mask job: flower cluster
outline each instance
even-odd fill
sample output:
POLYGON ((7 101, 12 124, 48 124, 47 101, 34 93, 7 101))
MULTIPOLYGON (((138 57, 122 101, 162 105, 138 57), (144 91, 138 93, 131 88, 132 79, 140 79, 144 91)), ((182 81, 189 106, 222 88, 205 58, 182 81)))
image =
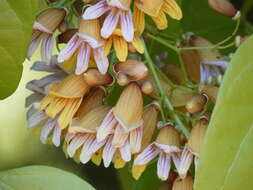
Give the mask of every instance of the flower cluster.
MULTIPOLYGON (((180 8, 174 0, 91 0, 86 2, 82 12, 77 19, 78 28, 69 28, 66 20, 69 20, 66 8, 49 8, 43 11, 38 15, 34 24, 32 38, 28 52, 28 59, 32 56, 41 42, 41 61, 34 63, 31 69, 37 71, 51 73, 38 80, 31 80, 26 87, 33 92, 26 100, 28 127, 40 134, 40 142, 62 147, 67 158, 73 158, 76 162, 84 164, 90 161, 97 165, 102 164, 108 168, 112 162, 115 168, 121 168, 130 163, 133 177, 138 180, 144 171, 153 160, 157 161, 157 176, 162 180, 166 181, 172 173, 177 173, 173 183, 177 190, 186 185, 190 190, 193 185, 192 172, 188 171, 193 162, 196 170, 213 105, 215 104, 221 77, 225 71, 227 63, 217 50, 202 49, 179 52, 185 67, 184 71, 189 79, 187 85, 182 78, 182 72, 177 66, 168 64, 169 70, 165 67, 162 72, 157 64, 151 63, 149 55, 145 55, 146 60, 142 61, 143 53, 148 54, 146 43, 148 39, 143 40, 145 25, 145 14, 150 16, 159 30, 165 29, 168 25, 166 14, 173 18, 178 20, 182 18, 182 13, 180 8), (60 32, 56 40, 59 51, 56 55, 52 56, 54 38, 57 28, 60 32)), ((178 45, 184 47, 186 42, 192 46, 211 46, 210 41, 198 36, 191 35, 178 45)), ((158 62, 165 62, 161 56, 157 55, 158 62)))

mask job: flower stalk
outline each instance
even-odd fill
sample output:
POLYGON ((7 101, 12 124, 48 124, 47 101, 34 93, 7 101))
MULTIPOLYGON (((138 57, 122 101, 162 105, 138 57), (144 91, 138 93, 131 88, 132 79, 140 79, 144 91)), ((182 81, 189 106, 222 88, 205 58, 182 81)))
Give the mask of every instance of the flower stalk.
POLYGON ((175 114, 174 108, 172 104, 168 98, 164 89, 160 81, 159 77, 157 73, 153 62, 149 54, 145 43, 143 39, 144 49, 144 55, 147 61, 147 64, 157 85, 159 92, 161 96, 159 103, 160 103, 161 109, 163 109, 163 103, 167 107, 176 123, 185 136, 187 137, 189 136, 189 132, 187 128, 186 128, 181 120, 176 113, 175 114))

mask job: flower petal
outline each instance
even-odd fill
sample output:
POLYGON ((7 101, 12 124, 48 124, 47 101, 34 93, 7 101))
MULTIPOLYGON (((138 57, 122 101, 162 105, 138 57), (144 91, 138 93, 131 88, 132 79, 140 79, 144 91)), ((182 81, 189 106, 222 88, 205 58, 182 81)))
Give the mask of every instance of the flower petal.
POLYGON ((80 48, 80 51, 77 57, 77 62, 76 67, 75 74, 79 75, 86 71, 89 65, 89 63, 91 52, 91 48, 90 46, 86 44, 82 44, 80 48))
POLYGON ((181 178, 185 178, 190 167, 193 160, 193 156, 194 157, 192 153, 186 148, 184 148, 183 152, 182 152, 180 164, 178 169, 178 173, 181 178))
POLYGON ((143 132, 143 126, 139 127, 135 129, 130 132, 130 142, 131 152, 134 153, 138 153, 140 151, 141 147, 143 132))
POLYGON ((106 7, 106 0, 102 0, 100 1, 94 5, 87 8, 84 13, 82 17, 85 20, 89 20, 99 18, 101 16, 110 9, 107 5, 106 7))
POLYGON ((116 151, 116 148, 113 147, 111 143, 112 143, 112 137, 110 137, 107 142, 105 146, 102 154, 104 165, 106 168, 109 167, 110 163, 111 163, 114 155, 116 151))
POLYGON ((98 142, 99 142, 107 138, 108 135, 112 133, 113 129, 114 129, 117 122, 113 116, 113 114, 112 110, 110 111, 109 111, 107 115, 105 117, 100 127, 98 128, 96 138, 98 142))
POLYGON ((54 128, 52 140, 53 144, 57 147, 59 147, 61 142, 61 131, 62 131, 60 126, 56 123, 55 127, 54 128))
POLYGON ((126 141, 124 146, 120 148, 120 150, 121 158, 126 162, 130 161, 131 159, 131 155, 130 146, 128 141, 126 141))
POLYGON ((70 40, 67 44, 66 47, 62 50, 60 52, 57 59, 58 59, 58 62, 64 62, 66 60, 70 59, 75 52, 78 48, 80 45, 82 41, 82 39, 81 41, 76 33, 70 40))
POLYGON ((30 129, 37 126, 39 123, 47 118, 47 116, 43 111, 39 111, 37 112, 30 117, 29 116, 27 123, 28 121, 28 129, 30 129))
POLYGON ((70 157, 73 157, 77 149, 81 147, 86 140, 87 140, 89 136, 87 135, 78 135, 74 137, 71 141, 67 148, 67 152, 70 157))
POLYGON ((54 39, 53 35, 48 35, 47 37, 42 39, 41 49, 41 53, 42 61, 43 61, 47 63, 49 63, 51 59, 52 50, 53 44, 53 39, 54 39))
POLYGON ((157 174, 160 179, 165 181, 168 178, 171 165, 170 162, 171 162, 170 160, 170 156, 168 154, 161 152, 159 156, 159 158, 157 164, 157 174))
POLYGON ((160 152, 160 150, 155 147, 153 143, 151 144, 145 148, 143 152, 138 155, 134 161, 134 165, 144 165, 146 164, 157 156, 160 152))
POLYGON ((118 23, 120 14, 117 9, 112 9, 110 13, 106 18, 103 24, 101 31, 101 35, 102 37, 107 39, 107 38, 111 36, 111 35, 115 29, 118 23))
POLYGON ((35 37, 33 38, 35 39, 32 39, 31 43, 30 43, 28 51, 27 58, 30 59, 38 47, 38 46, 40 42, 44 36, 45 35, 41 34, 35 37))
POLYGON ((46 144, 47 140, 48 137, 50 133, 53 129, 56 123, 54 119, 49 119, 45 125, 45 127, 44 125, 41 131, 40 139, 43 144, 46 144))
POLYGON ((131 11, 122 11, 121 14, 121 28, 122 34, 124 38, 127 42, 132 42, 134 37, 134 27, 131 11))
POLYGON ((112 142, 112 146, 116 148, 118 148, 123 147, 126 142, 129 135, 129 132, 126 132, 123 127, 122 127, 118 124, 115 129, 112 142))
POLYGON ((109 62, 107 57, 105 55, 102 47, 94 49, 94 58, 99 71, 102 74, 106 74, 107 71, 109 66, 109 62))

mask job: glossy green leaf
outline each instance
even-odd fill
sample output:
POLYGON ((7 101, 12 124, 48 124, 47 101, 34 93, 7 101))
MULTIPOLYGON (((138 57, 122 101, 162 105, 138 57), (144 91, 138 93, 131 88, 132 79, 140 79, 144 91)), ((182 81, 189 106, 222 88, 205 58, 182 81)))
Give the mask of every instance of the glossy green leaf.
POLYGON ((253 36, 250 39, 243 43, 234 56, 226 73, 218 98, 206 137, 205 143, 201 156, 199 168, 197 171, 195 186, 195 190, 236 190, 240 189, 247 190, 251 190, 253 186, 253 161, 252 163, 253 153, 252 149, 253 145, 253 119, 252 115, 253 111, 253 90, 252 86, 253 82, 253 58, 252 54, 253 44, 253 36))
POLYGON ((0 99, 5 98, 15 91, 20 80, 22 73, 22 64, 26 56, 27 48, 31 37, 32 27, 33 22, 35 18, 35 14, 37 10, 37 0, 24 0, 20 1, 10 0, 1 0, 0 3, 0 58, 0 99))
POLYGON ((56 168, 43 166, 30 166, 26 167, 5 171, 0 173, 0 190, 27 190, 31 189, 36 190, 78 190, 82 189, 87 190, 94 190, 94 188, 80 178, 72 174, 56 168))

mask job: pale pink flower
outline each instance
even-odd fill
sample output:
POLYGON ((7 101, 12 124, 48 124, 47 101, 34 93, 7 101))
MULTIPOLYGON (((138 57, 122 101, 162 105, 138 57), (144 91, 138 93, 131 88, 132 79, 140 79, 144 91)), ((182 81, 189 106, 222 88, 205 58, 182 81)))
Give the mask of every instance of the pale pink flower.
POLYGON ((129 143, 131 153, 136 153, 140 151, 143 132, 143 121, 142 117, 143 109, 143 103, 142 94, 139 87, 136 83, 130 83, 124 90, 121 95, 115 107, 111 109, 111 110, 105 117, 101 125, 98 129, 97 134, 97 141, 101 141, 107 138, 112 134, 112 136, 110 139, 111 143, 107 144, 108 147, 112 147, 114 151, 113 154, 116 150, 116 148, 121 148, 125 146, 129 143))
POLYGON ((139 154, 134 161, 134 165, 145 165, 155 158, 157 156, 159 156, 157 164, 157 174, 159 178, 163 180, 167 180, 171 167, 171 160, 173 161, 176 168, 180 167, 179 166, 180 160, 180 155, 181 151, 179 147, 179 134, 175 128, 171 126, 166 126, 161 129, 155 142, 154 142, 145 148, 144 151, 139 154))
POLYGON ((31 42, 28 51, 27 57, 30 59, 38 47, 41 41, 41 57, 43 62, 49 63, 51 58, 52 50, 54 39, 53 34, 60 25, 64 23, 64 19, 66 15, 67 14, 65 9, 59 8, 48 8, 39 14, 33 26, 33 32, 31 42))
POLYGON ((133 23, 132 14, 130 8, 131 1, 114 0, 101 0, 96 4, 91 6, 86 9, 83 15, 83 19, 87 20, 94 19, 101 17, 103 14, 108 13, 104 21, 101 31, 101 36, 106 39, 110 37, 117 26, 119 24, 121 28, 123 38, 128 42, 132 42, 134 37, 134 27, 133 23))
POLYGON ((75 73, 78 75, 82 74, 84 72, 88 69, 89 63, 93 55, 93 59, 94 59, 101 74, 105 74, 107 71, 109 64, 108 60, 104 53, 103 47, 103 43, 100 37, 99 30, 98 32, 99 26, 99 21, 97 20, 93 20, 87 21, 81 20, 80 23, 79 30, 70 40, 67 44, 65 48, 60 52, 58 58, 58 62, 63 62, 66 60, 70 59, 76 52, 77 56, 77 61, 75 73))

